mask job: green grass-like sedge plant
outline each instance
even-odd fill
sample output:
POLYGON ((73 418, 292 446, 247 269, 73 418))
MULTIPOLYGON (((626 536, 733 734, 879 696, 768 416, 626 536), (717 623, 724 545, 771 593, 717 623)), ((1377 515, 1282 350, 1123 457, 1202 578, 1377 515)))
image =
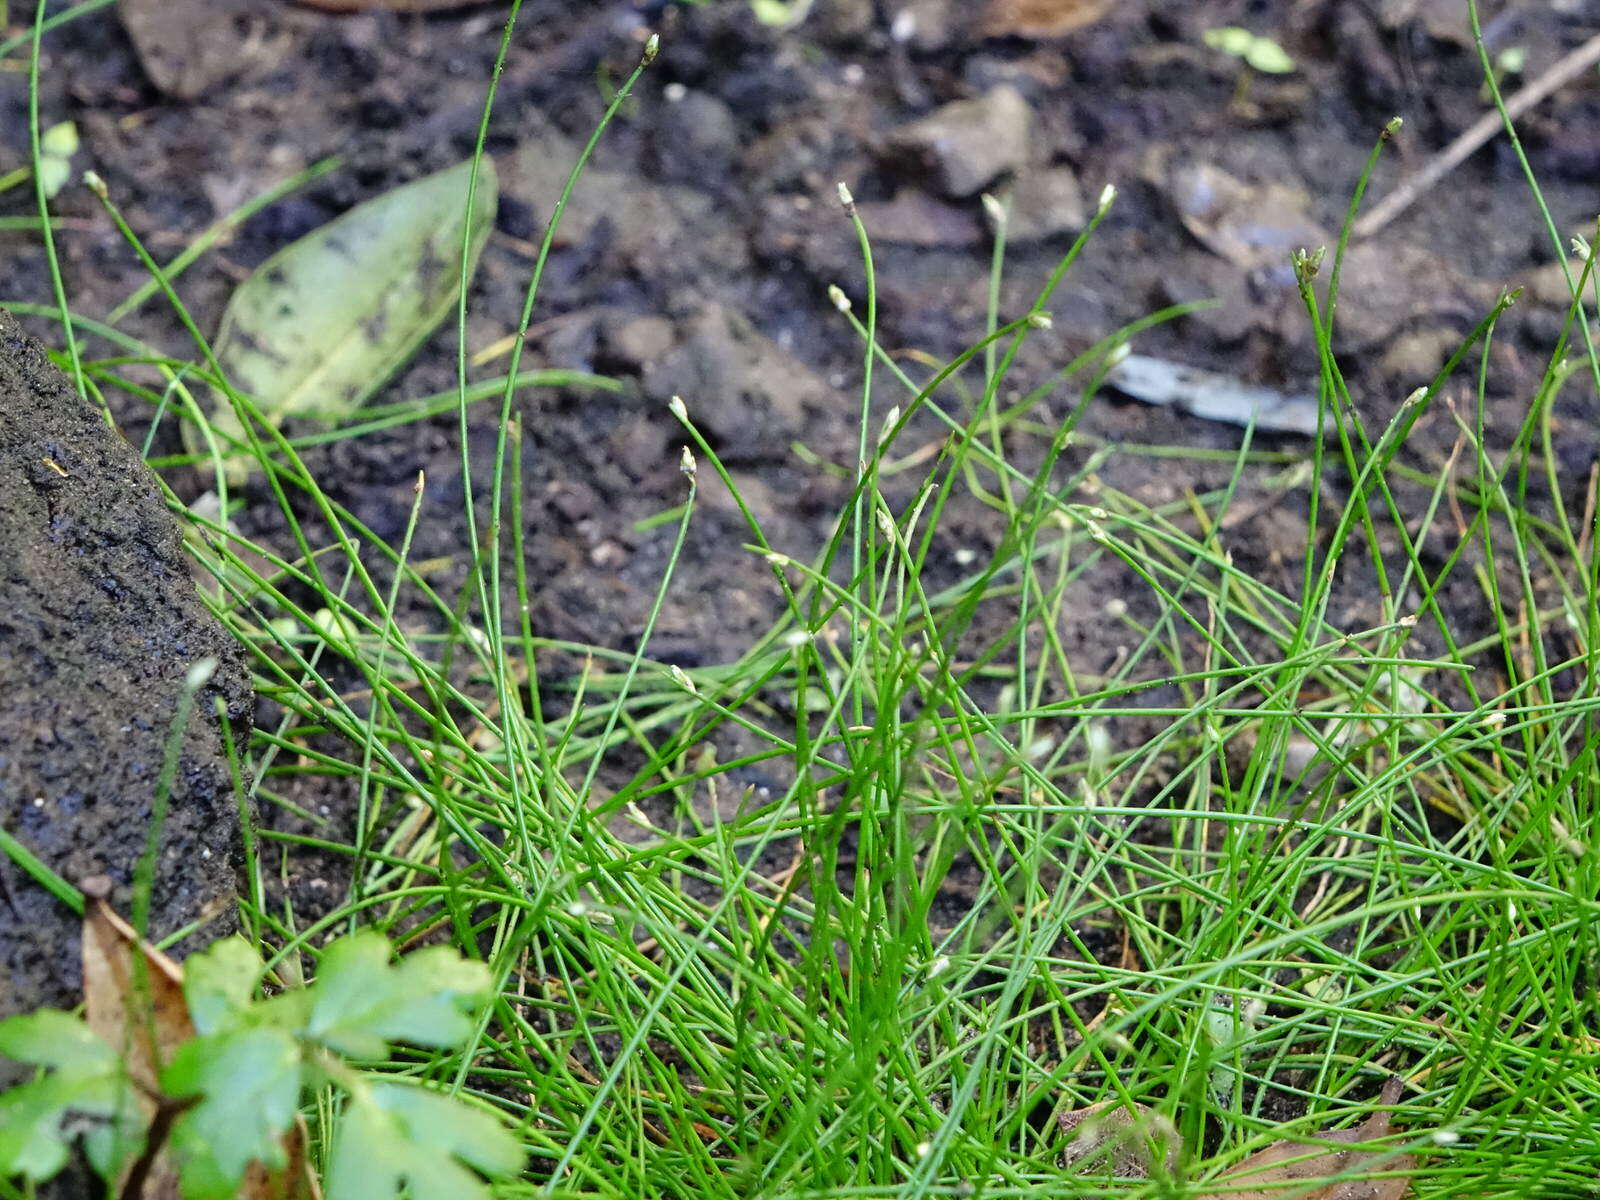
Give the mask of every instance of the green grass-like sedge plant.
MULTIPOLYGON (((273 980, 315 978, 330 935, 368 928, 404 944, 443 940, 485 966, 490 996, 459 1043, 372 1067, 497 1110, 530 1158, 503 1196, 1203 1196, 1226 1167, 1277 1138, 1360 1121, 1388 1074, 1405 1080, 1392 1152, 1417 1155, 1414 1197, 1587 1195, 1600 1162, 1600 1013, 1596 1009, 1596 653, 1600 622, 1592 511, 1565 503, 1553 451, 1552 402, 1580 369, 1600 378, 1587 322, 1600 305, 1591 261, 1582 258, 1563 335, 1508 447, 1492 451, 1483 410, 1499 304, 1430 383, 1379 422, 1353 403, 1332 339, 1344 243, 1297 261, 1330 436, 1308 448, 1260 448, 1248 429, 1236 453, 1100 442, 1078 428, 1107 368, 1141 328, 1105 337, 1015 400, 1017 352, 1048 330, 1050 297, 1114 201, 1112 193, 1025 313, 1002 314, 1003 211, 982 340, 953 361, 916 373, 878 344, 870 234, 844 205, 867 268, 864 293, 832 298, 863 352, 856 462, 815 466, 846 485, 831 533, 806 555, 780 554, 696 423, 693 395, 671 406, 689 446, 683 503, 653 528, 668 553, 644 637, 630 653, 554 640, 535 629, 525 533, 518 362, 488 386, 467 381, 462 301, 457 392, 380 413, 373 423, 459 413, 470 569, 461 591, 443 595, 410 557, 421 493, 396 548, 326 497, 291 441, 259 419, 246 424, 282 530, 250 541, 229 524, 233 498, 201 511, 168 494, 209 577, 206 602, 251 653, 259 689, 284 715, 236 750, 241 804, 290 805, 310 781, 353 799, 355 834, 303 807, 297 832, 257 831, 240 915, 273 980), (649 633, 673 585, 706 471, 732 493, 784 615, 731 661, 684 671, 652 657, 649 633), (1180 1134, 1183 1153, 1149 1180, 1065 1174, 1060 1113, 1101 1102, 1149 1105, 1180 1134), (1303 568, 1290 579, 1263 579, 1235 564, 1229 530, 1247 489, 1305 512, 1303 568), (273 895, 265 873, 306 853, 348 865, 346 900, 307 920, 273 895), (1160 506, 1108 484, 1109 467, 1130 462, 1222 479, 1160 506), (1406 456, 1408 434, 1425 413, 1457 430, 1454 470, 1425 469, 1406 456), (500 397, 491 478, 470 471, 468 404, 500 397), (988 511, 994 536, 950 563, 942 523, 963 505, 988 511), (1345 628, 1333 601, 1347 579, 1372 597, 1370 626, 1345 628), (1492 621, 1470 636, 1446 598, 1468 580, 1492 621), (1123 648, 1108 668, 1074 647, 1114 637, 1123 648), (431 628, 396 620, 402 596, 426 602, 431 628), (1439 404, 1449 381, 1475 397, 1470 411, 1439 404)), ((228 386, 207 357, 183 363, 69 312, 58 290, 61 329, 112 338, 118 357, 79 360, 85 392, 119 413, 141 399, 163 418, 205 423, 193 389, 228 386), (134 360, 163 372, 163 389, 134 382, 134 360)), ((330 1085, 308 1103, 315 1163, 326 1168, 344 1102, 330 1085)), ((530 279, 519 329, 533 314, 554 220, 530 279)), ((149 256, 153 288, 182 310, 149 256)))

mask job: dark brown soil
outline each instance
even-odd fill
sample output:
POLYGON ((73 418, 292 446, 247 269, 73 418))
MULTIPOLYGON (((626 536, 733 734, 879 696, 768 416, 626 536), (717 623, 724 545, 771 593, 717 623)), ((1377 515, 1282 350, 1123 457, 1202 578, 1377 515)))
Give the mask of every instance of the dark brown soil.
MULTIPOLYGON (((214 709, 221 699, 240 736, 248 732, 251 693, 242 653, 197 597, 174 520, 148 467, 4 312, 0 311, 0 686, 0 825, 68 883, 108 875, 116 904, 127 910, 136 863, 145 849, 167 742, 177 719, 185 675, 193 664, 212 657, 218 666, 183 734, 154 876, 150 923, 151 936, 164 937, 192 923, 206 923, 199 944, 232 928, 235 873, 240 844, 236 811, 214 709)), ((71 1007, 80 999, 77 918, 4 855, 0 857, 0 1017, 46 1005, 71 1007)))
MULTIPOLYGON (((844 465, 853 459, 861 351, 826 295, 832 283, 863 301, 863 266, 834 188, 848 182, 874 235, 885 344, 947 357, 982 334, 989 246, 975 190, 1015 184, 1018 213, 1001 314, 1022 313, 1082 222, 1071 213, 1115 183, 1118 203, 1053 302, 1054 328, 1032 338, 1013 379, 1017 396, 1099 338, 1165 304, 1216 296, 1224 305, 1145 334, 1137 349, 1296 391, 1315 385, 1314 343, 1279 255, 1244 264, 1197 237, 1180 219, 1186 168, 1219 167, 1248 187, 1278 186, 1305 198, 1299 228, 1336 229, 1376 134, 1397 113, 1407 121, 1372 185, 1382 196, 1483 111, 1478 66, 1460 21, 1439 21, 1442 4, 1127 0, 1092 26, 1057 42, 980 38, 962 29, 963 0, 824 0, 797 30, 764 29, 737 0, 692 7, 641 0, 529 0, 507 63, 488 140, 504 183, 499 222, 470 297, 469 350, 480 351, 513 330, 554 189, 652 28, 663 32, 663 53, 601 148, 548 270, 524 364, 594 369, 629 382, 626 394, 524 393, 529 562, 539 634, 631 649, 641 630, 670 547, 670 530, 639 524, 682 501, 677 429, 663 402, 679 392, 724 455, 774 547, 808 559, 825 536, 843 487, 794 453, 795 443, 844 465), (1030 114, 1025 145, 968 139, 951 162, 918 120, 951 118, 945 103, 996 98, 1030 114), (1242 23, 1281 42, 1301 70, 1241 87, 1236 63, 1204 47, 1203 31, 1242 23), (888 33, 900 9, 918 18, 904 42, 888 33)), ((470 154, 504 6, 490 4, 435 16, 329 15, 268 1, 247 14, 232 75, 180 100, 153 86, 111 10, 49 34, 41 100, 47 121, 77 120, 84 154, 159 257, 168 258, 224 212, 326 154, 343 166, 262 213, 185 276, 178 290, 209 332, 235 282, 280 247, 355 203, 470 154)), ((1489 399, 1492 448, 1503 448, 1521 416, 1566 305, 1551 283, 1552 252, 1505 141, 1489 146, 1351 260, 1339 342, 1368 428, 1379 429, 1508 285, 1534 283, 1494 341, 1489 399)), ((436 561, 433 584, 452 595, 468 571, 455 418, 447 416, 313 452, 309 461, 331 496, 384 538, 400 537, 419 468, 430 482, 412 559, 436 561)), ((779 610, 779 598, 731 500, 709 485, 651 653, 687 666, 735 657, 779 610)), ((1526 144, 1563 235, 1591 226, 1600 149, 1600 89, 1591 73, 1525 121, 1526 144)), ((62 195, 61 259, 74 309, 101 317, 146 276, 82 188, 62 195)), ((1246 470, 1230 535, 1238 564, 1292 591, 1304 548, 1303 493, 1269 488, 1272 466, 1246 470)), ((1235 448, 1239 430, 1107 397, 1087 413, 1081 442, 1235 448)), ((1483 5, 1495 50, 1524 47, 1529 78, 1596 28, 1582 4, 1483 5)), ((1153 505, 1222 485, 1231 463, 1113 455, 1100 481, 1153 505)), ((1140 597, 1128 575, 1106 567, 1089 577, 1068 647, 1091 674, 1111 665, 1128 635, 1101 611, 1105 599, 1140 597)), ((1594 397, 1578 379, 1555 406, 1561 481, 1568 509, 1579 513, 1600 430, 1594 397)), ((993 513, 973 505, 951 509, 932 568, 941 584, 999 537, 993 513)), ((5 235, 0 297, 42 302, 51 290, 35 238, 5 235)), ((453 386, 453 347, 440 334, 382 398, 416 397, 453 386)), ((1457 431, 1443 404, 1420 423, 1402 459, 1429 473, 1444 466, 1457 431)), ((181 355, 192 353, 170 311, 153 302, 123 323, 130 332, 181 355)), ((10 158, 24 152, 25 76, 0 74, 10 158)), ((264 488, 238 522, 246 536, 276 537, 277 510, 264 488)), ((474 415, 474 478, 486 477, 494 414, 474 415)), ((114 396, 117 418, 136 440, 150 424, 146 406, 114 396)), ((1371 594, 1353 579, 1338 621, 1369 619, 1371 594)), ((1447 597, 1468 634, 1484 621, 1470 588, 1447 597)), ((181 470, 171 481, 188 498, 202 481, 181 470)), ((155 452, 179 451, 173 430, 161 429, 155 452)), ((1305 441, 1283 436, 1261 444, 1298 451, 1305 441)), ((1290 225, 1264 204, 1248 217, 1290 225)), ((1067 405, 1058 396, 1039 415, 1058 420, 1067 405)), ((880 380, 880 410, 900 398, 880 380)))

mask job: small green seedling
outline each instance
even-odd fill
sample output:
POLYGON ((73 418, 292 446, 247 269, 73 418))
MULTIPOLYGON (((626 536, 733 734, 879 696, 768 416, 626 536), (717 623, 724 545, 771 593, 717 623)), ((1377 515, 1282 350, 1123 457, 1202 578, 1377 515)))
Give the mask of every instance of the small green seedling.
MULTIPOLYGON (((768 26, 785 28, 797 25, 804 20, 813 7, 814 0, 747 0, 751 10, 758 20, 768 26)), ((696 5, 706 3, 708 0, 682 0, 682 2, 696 5)))
POLYGON ((1280 75, 1291 73, 1297 69, 1292 59, 1277 42, 1236 26, 1226 26, 1205 31, 1202 36, 1206 44, 1239 60, 1243 66, 1237 77, 1231 107, 1235 112, 1245 116, 1254 116, 1256 109, 1249 99, 1250 87, 1257 73, 1280 75))
POLYGON ((515 1175, 524 1163, 523 1147, 495 1114, 409 1080, 355 1068, 346 1059, 386 1060, 395 1041, 439 1050, 460 1046, 476 1028, 472 1015, 492 994, 489 968, 446 947, 428 947, 395 962, 389 940, 373 930, 336 940, 324 951, 314 983, 263 998, 259 990, 267 969, 255 947, 235 936, 191 957, 181 972, 180 1012, 129 1009, 125 1054, 74 1015, 46 1009, 0 1022, 0 1055, 40 1068, 36 1078, 0 1095, 0 1176, 36 1184, 57 1175, 70 1159, 71 1141, 80 1134, 89 1165, 110 1183, 149 1171, 160 1153, 174 1162, 184 1200, 233 1200, 255 1163, 270 1173, 291 1171, 297 1114, 308 1090, 331 1087, 342 1094, 342 1111, 333 1131, 324 1185, 329 1200, 488 1200, 487 1180, 515 1175), (140 1057, 139 1034, 145 1024, 177 1020, 194 1031, 159 1062, 140 1057))
POLYGON ((1242 27, 1227 26, 1206 30, 1201 36, 1206 44, 1240 60, 1253 71, 1269 74, 1286 74, 1297 69, 1292 59, 1280 45, 1271 39, 1257 35, 1242 27))
MULTIPOLYGON (((79 148, 79 137, 74 123, 69 121, 58 124, 42 132, 40 139, 39 175, 46 198, 54 199, 72 178, 71 160, 79 148)), ((26 182, 33 174, 32 166, 22 166, 0 176, 0 193, 26 182)))
POLYGON ((777 27, 787 27, 799 24, 808 14, 812 6, 813 0, 749 0, 753 12, 759 21, 767 25, 777 27))

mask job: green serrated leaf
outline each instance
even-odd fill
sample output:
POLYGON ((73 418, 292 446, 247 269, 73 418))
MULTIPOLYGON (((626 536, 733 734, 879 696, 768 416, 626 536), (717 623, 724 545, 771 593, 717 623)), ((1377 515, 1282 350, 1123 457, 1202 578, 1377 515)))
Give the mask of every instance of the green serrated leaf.
POLYGON ((92 1118, 87 1147, 91 1163, 106 1179, 112 1177, 123 1160, 142 1146, 142 1128, 136 1097, 116 1054, 79 1019, 55 1010, 44 1010, 0 1022, 0 1056, 49 1068, 49 1073, 0 1095, 0 1175, 40 1181, 54 1176, 67 1162, 71 1137, 69 1122, 80 1116, 92 1118))
POLYGON ((377 1030, 386 1039, 442 1048, 457 1045, 471 1036, 475 1026, 469 1014, 487 998, 493 980, 487 965, 464 958, 452 948, 440 946, 421 949, 405 957, 393 970, 395 989, 402 999, 385 1015, 377 1030))
POLYGON ((519 1171, 525 1158, 520 1144, 500 1122, 456 1099, 411 1085, 378 1084, 351 1098, 336 1138, 326 1183, 328 1200, 396 1200, 404 1187, 411 1200, 486 1200, 490 1193, 482 1181, 466 1164, 491 1177, 507 1177, 519 1171))
POLYGON ((204 950, 189 957, 184 964, 184 993, 195 1030, 202 1035, 209 1035, 236 1024, 247 1014, 264 969, 260 954, 241 937, 236 935, 221 940, 204 950))
POLYGON ((387 1053, 389 1040, 401 1040, 428 1046, 452 1046, 471 1034, 473 1026, 466 1013, 486 1000, 492 979, 486 967, 442 946, 418 951, 399 964, 391 964, 391 946, 384 936, 368 929, 335 942, 324 954, 313 989, 312 1011, 307 1032, 337 1052, 359 1058, 383 1058, 387 1053))
POLYGON ((0 1057, 77 1074, 100 1074, 114 1067, 117 1060, 114 1051, 91 1030, 83 1020, 59 1010, 42 1009, 32 1013, 0 1021, 0 1057))
POLYGON ((391 1083, 375 1084, 371 1090, 374 1101, 398 1120, 414 1144, 436 1155, 456 1157, 489 1177, 509 1176, 521 1170, 524 1159, 523 1147, 497 1118, 453 1097, 414 1086, 391 1083))
MULTIPOLYGON (((232 385, 253 397, 263 417, 275 425, 292 416, 333 420, 353 411, 393 374, 456 305, 460 290, 462 245, 467 242, 467 277, 473 274, 497 211, 497 179, 491 161, 481 159, 469 218, 465 204, 474 169, 469 161, 391 191, 357 207, 276 254, 235 290, 223 317, 215 352, 232 385)), ((213 425, 218 432, 243 440, 242 431, 227 399, 219 399, 213 425)), ((191 450, 201 451, 191 435, 191 450)))
POLYGON ((0 1176, 25 1178, 38 1181, 52 1177, 64 1167, 68 1154, 67 1140, 62 1127, 77 1092, 69 1082, 53 1075, 17 1087, 0 1096, 0 1176))
POLYGON ((163 1086, 174 1097, 200 1096, 200 1101, 176 1121, 171 1138, 180 1162, 180 1174, 185 1200, 230 1200, 249 1166, 254 1160, 275 1168, 285 1161, 281 1138, 294 1117, 301 1089, 301 1056, 295 1040, 281 1029, 249 1028, 194 1039, 180 1049, 161 1077, 163 1086))

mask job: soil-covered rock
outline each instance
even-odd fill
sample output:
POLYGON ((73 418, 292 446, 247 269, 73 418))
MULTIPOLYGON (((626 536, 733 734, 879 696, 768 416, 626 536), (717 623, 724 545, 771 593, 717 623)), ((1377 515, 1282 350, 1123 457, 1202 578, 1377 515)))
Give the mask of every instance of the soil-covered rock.
MULTIPOLYGON (((220 697, 231 721, 247 721, 252 694, 240 649, 202 604, 155 477, 131 446, 74 389, 9 315, 0 309, 0 657, 0 828, 69 883, 104 874, 113 881, 113 903, 126 910, 136 867, 150 832, 165 752, 179 716, 185 677, 197 663, 215 659, 216 668, 182 730, 154 875, 150 931, 159 937, 200 922, 204 941, 229 930, 240 837, 215 707, 220 697)), ((79 930, 77 917, 6 854, 0 855, 0 1017, 46 1005, 71 1007, 79 998, 79 930)))

